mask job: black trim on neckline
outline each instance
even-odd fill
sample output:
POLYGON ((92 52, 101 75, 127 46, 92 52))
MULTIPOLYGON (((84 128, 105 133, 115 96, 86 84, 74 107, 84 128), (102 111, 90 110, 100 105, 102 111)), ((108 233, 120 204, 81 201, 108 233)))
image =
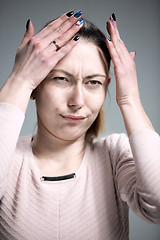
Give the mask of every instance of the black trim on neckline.
POLYGON ((42 176, 41 179, 43 181, 55 181, 66 180, 76 177, 76 175, 77 174, 73 173, 71 174, 70 174, 62 176, 50 177, 46 176, 42 176))

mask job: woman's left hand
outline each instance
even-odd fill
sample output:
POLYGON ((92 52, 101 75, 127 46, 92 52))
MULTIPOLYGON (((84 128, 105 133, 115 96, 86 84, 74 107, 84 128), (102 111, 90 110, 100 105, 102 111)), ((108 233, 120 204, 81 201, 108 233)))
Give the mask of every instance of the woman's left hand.
POLYGON ((138 87, 137 80, 136 68, 134 60, 135 54, 135 52, 133 52, 129 53, 124 43, 121 39, 117 28, 117 22, 113 20, 113 19, 112 15, 107 23, 107 29, 110 36, 110 37, 107 38, 107 44, 114 66, 114 70, 116 81, 116 96, 117 104, 118 104, 120 108, 125 104, 130 104, 130 102, 136 102, 140 100, 138 87))
POLYGON ((124 43, 121 39, 117 27, 117 23, 113 19, 113 14, 107 24, 107 29, 110 36, 107 40, 107 44, 111 57, 112 61, 114 65, 114 70, 116 81, 116 97, 117 103, 120 108, 124 121, 126 129, 128 136, 138 131, 148 128, 154 130, 154 129, 141 103, 138 86, 135 62, 134 63, 135 52, 129 53, 124 43))

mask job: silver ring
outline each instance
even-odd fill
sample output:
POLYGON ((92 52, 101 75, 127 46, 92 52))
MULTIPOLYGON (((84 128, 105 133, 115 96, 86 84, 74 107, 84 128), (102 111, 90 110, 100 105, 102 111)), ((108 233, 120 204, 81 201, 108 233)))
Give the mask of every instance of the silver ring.
POLYGON ((60 48, 56 41, 53 41, 54 46, 55 44, 56 50, 57 52, 60 48))

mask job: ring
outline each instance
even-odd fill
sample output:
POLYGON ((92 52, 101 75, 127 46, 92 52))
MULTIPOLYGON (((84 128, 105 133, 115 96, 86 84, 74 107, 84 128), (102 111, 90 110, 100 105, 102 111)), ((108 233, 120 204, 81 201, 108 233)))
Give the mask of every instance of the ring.
POLYGON ((56 50, 57 52, 60 48, 56 41, 53 41, 54 46, 55 44, 56 50))

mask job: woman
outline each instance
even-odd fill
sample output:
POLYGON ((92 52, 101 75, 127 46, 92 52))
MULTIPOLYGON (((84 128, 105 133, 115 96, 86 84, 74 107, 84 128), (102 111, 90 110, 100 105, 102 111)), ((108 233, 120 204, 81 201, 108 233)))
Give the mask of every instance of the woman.
POLYGON ((106 40, 104 35, 90 22, 82 20, 80 11, 75 14, 71 11, 50 23, 35 36, 32 21, 27 23, 27 31, 17 53, 13 70, 9 78, 1 90, 0 95, 0 124, 1 128, 0 141, 1 145, 0 150, 0 192, 1 196, 0 209, 0 239, 7 239, 94 239, 99 240, 128 239, 128 205, 137 215, 150 222, 160 223, 160 188, 159 184, 160 176, 160 140, 151 123, 144 111, 139 96, 134 58, 135 53, 129 54, 118 33, 115 15, 112 15, 107 23, 107 29, 110 36, 106 40), (125 134, 114 134, 103 139, 95 138, 103 126, 103 111, 102 107, 111 78, 109 74, 110 62, 110 55, 113 61, 116 80, 116 99, 123 116, 129 140, 125 134), (30 96, 36 100, 38 126, 37 133, 33 136, 19 138, 19 135, 30 96))

